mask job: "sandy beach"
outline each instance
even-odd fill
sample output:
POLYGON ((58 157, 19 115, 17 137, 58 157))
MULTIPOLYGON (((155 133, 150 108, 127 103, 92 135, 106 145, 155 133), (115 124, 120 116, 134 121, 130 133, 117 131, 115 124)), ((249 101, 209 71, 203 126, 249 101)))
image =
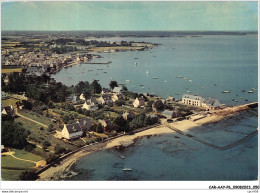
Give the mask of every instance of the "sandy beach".
POLYGON ((107 148, 107 149, 122 145, 127 146, 133 144, 135 139, 145 136, 157 135, 171 133, 176 132, 172 130, 168 127, 173 127, 184 132, 194 127, 197 127, 202 125, 208 123, 216 122, 224 118, 224 116, 214 115, 209 115, 197 121, 185 120, 172 123, 167 123, 166 119, 160 120, 162 121, 162 125, 131 135, 125 135, 121 137, 112 140, 108 142, 98 144, 87 150, 83 150, 76 153, 61 161, 61 163, 55 167, 51 167, 39 175, 40 176, 39 180, 59 180, 63 178, 63 176, 73 175, 70 171, 71 166, 79 159, 88 155, 93 152, 95 152, 102 149, 107 148))

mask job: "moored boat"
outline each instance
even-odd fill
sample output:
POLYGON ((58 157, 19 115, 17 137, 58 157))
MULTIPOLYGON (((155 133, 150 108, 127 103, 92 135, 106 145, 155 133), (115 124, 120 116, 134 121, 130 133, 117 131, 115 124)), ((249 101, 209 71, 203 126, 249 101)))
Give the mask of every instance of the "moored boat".
POLYGON ((124 168, 123 171, 132 171, 132 169, 130 168, 124 168))
POLYGON ((230 93, 232 91, 226 90, 224 91, 221 92, 223 93, 230 93))

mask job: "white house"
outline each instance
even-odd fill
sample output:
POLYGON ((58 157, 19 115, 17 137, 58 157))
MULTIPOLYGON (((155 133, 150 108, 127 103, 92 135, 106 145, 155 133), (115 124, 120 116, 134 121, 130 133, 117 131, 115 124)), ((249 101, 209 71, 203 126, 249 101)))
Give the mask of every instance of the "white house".
POLYGON ((143 106, 145 105, 145 101, 144 101, 143 97, 140 97, 136 98, 136 99, 133 103, 134 107, 138 107, 143 106))
POLYGON ((82 93, 79 98, 81 99, 79 100, 84 100, 85 101, 86 100, 83 94, 84 93, 82 93))
POLYGON ((1 94, 1 99, 6 99, 8 95, 7 93, 2 91, 1 94))
POLYGON ((110 93, 110 89, 107 88, 103 88, 101 92, 102 96, 104 94, 106 94, 110 93))
POLYGON ((184 104, 196 106, 202 107, 202 105, 204 98, 203 98, 200 96, 185 94, 184 94, 182 98, 182 103, 184 104))
POLYGON ((108 104, 114 103, 113 102, 110 95, 105 94, 103 95, 98 99, 99 103, 103 105, 108 104))
POLYGON ((122 117, 126 120, 132 120, 135 116, 135 114, 134 113, 130 111, 131 112, 126 112, 122 114, 122 117))
POLYGON ((218 99, 212 98, 208 98, 210 99, 205 99, 202 104, 202 108, 203 107, 209 110, 217 110, 222 106, 219 101, 218 99))
POLYGON ((96 105, 95 103, 90 101, 89 99, 88 101, 87 101, 84 103, 82 108, 85 109, 92 111, 94 111, 98 109, 97 103, 96 105))
POLYGON ((122 90, 122 87, 115 87, 114 86, 113 93, 120 94, 121 94, 122 90))
POLYGON ((13 105, 9 105, 9 106, 4 107, 2 111, 2 114, 5 115, 9 115, 14 116, 14 110, 12 106, 13 105))
POLYGON ((77 138, 81 136, 83 132, 82 131, 80 125, 77 123, 73 123, 71 124, 64 124, 64 127, 62 131, 62 137, 69 140, 70 139, 77 138))
POLYGON ((115 93, 112 97, 112 101, 114 102, 118 100, 123 100, 123 96, 121 94, 117 94, 115 93))

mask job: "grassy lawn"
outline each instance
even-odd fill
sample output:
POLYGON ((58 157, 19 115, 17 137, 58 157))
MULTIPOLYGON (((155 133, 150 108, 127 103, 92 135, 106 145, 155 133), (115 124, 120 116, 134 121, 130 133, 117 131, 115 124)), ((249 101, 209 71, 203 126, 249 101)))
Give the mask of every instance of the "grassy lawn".
POLYGON ((19 101, 20 101, 20 100, 12 98, 7 99, 1 101, 5 107, 6 106, 12 105, 14 109, 15 106, 16 108, 16 102, 19 101))
POLYGON ((115 108, 113 109, 120 111, 125 111, 123 112, 127 111, 131 111, 138 114, 143 113, 145 113, 145 109, 137 108, 131 106, 125 105, 123 106, 115 106, 111 108, 115 108))
POLYGON ((51 143, 51 146, 49 147, 48 148, 53 151, 55 146, 59 144, 61 146, 67 148, 65 149, 69 149, 73 150, 77 148, 76 147, 54 137, 53 134, 47 131, 47 128, 43 128, 43 130, 39 129, 41 128, 41 125, 36 124, 26 119, 20 117, 15 119, 16 122, 20 122, 22 123, 24 128, 30 131, 29 140, 41 146, 44 141, 47 141, 51 143))
POLYGON ((47 117, 40 114, 36 113, 32 111, 24 110, 18 112, 20 113, 20 114, 24 116, 39 122, 48 126, 51 122, 51 119, 47 117))
POLYGON ((22 72, 22 68, 16 68, 12 69, 1 69, 1 73, 7 73, 5 74, 16 72, 22 72))
MULTIPOLYGON (((35 164, 31 162, 21 161, 23 160, 18 160, 9 155, 5 155, 4 157, 2 154, 1 159, 1 168, 1 175, 2 179, 7 180, 19 180, 19 174, 28 169, 31 169, 35 167, 35 164)), ((44 160, 44 158, 42 157, 23 150, 13 149, 11 149, 11 151, 15 151, 14 157, 15 156, 19 158, 31 160, 33 161, 37 161, 44 160)))

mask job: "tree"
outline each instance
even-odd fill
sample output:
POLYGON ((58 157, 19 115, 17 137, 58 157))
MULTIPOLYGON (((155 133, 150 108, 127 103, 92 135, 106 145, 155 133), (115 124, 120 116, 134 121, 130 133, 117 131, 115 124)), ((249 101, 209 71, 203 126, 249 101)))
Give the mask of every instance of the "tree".
POLYGON ((46 159, 46 163, 49 164, 54 161, 58 159, 58 156, 53 154, 49 154, 46 159))
POLYGON ((123 85, 122 88, 123 91, 128 91, 128 88, 127 87, 123 85))
POLYGON ((96 94, 100 94, 102 90, 102 88, 100 84, 99 84, 97 80, 95 80, 91 83, 90 87, 91 85, 91 89, 94 95, 96 94))
POLYGON ((11 121, 2 121, 2 144, 8 147, 18 148, 22 148, 26 146, 28 143, 26 139, 30 133, 29 131, 24 129, 21 123, 19 123, 11 121))
POLYGON ((164 108, 164 106, 161 100, 156 100, 154 103, 154 107, 158 110, 163 110, 164 108))
POLYGON ((48 127, 47 131, 50 132, 54 131, 53 130, 53 125, 51 123, 48 127))
POLYGON ((44 141, 42 145, 43 149, 47 149, 47 147, 51 145, 51 143, 47 141, 44 141))
POLYGON ((111 81, 109 85, 112 91, 113 88, 114 90, 114 87, 118 87, 118 85, 116 81, 111 81))
POLYGON ((125 105, 125 101, 123 100, 118 100, 114 103, 118 106, 120 106, 125 105))
POLYGON ((22 172, 19 176, 20 180, 27 181, 33 181, 37 179, 39 177, 34 173, 36 172, 30 171, 26 171, 22 172))
POLYGON ((89 82, 88 81, 82 82, 84 81, 80 81, 75 87, 74 90, 75 94, 80 95, 82 93, 84 93, 84 91, 89 89, 90 87, 89 82))
POLYGON ((103 133, 104 132, 104 128, 101 124, 100 122, 97 126, 96 131, 97 129, 97 133, 103 133))
POLYGON ((116 117, 113 121, 113 124, 115 124, 119 126, 120 127, 124 127, 126 123, 126 122, 122 116, 120 116, 116 117))
POLYGON ((65 148, 60 146, 61 145, 56 145, 54 149, 55 154, 60 154, 66 151, 66 149, 65 148))
POLYGON ((83 91, 83 96, 84 96, 86 100, 90 98, 92 95, 91 90, 89 89, 87 89, 83 91))

